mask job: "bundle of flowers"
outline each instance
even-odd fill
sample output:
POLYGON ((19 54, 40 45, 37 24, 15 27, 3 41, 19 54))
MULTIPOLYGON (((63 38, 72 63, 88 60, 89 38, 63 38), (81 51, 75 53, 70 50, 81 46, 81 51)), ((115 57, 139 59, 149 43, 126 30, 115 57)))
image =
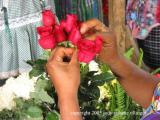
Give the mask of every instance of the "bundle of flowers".
MULTIPOLYGON (((36 28, 40 36, 39 43, 43 49, 54 49, 56 46, 63 45, 66 47, 75 47, 78 51, 78 58, 80 62, 89 63, 89 64, 80 64, 81 76, 81 84, 79 88, 78 95, 80 107, 84 119, 89 120, 111 120, 115 119, 116 120, 120 118, 124 120, 129 120, 134 117, 130 115, 126 116, 122 115, 107 114, 110 112, 118 112, 127 111, 140 110, 126 94, 124 90, 120 86, 117 82, 109 82, 115 79, 108 66, 98 62, 90 61, 99 53, 102 46, 102 40, 99 36, 94 40, 86 40, 80 33, 80 23, 75 15, 67 15, 66 19, 61 21, 59 25, 56 23, 55 16, 50 10, 44 10, 42 14, 43 16, 43 26, 36 28)), ((45 66, 50 55, 50 51, 44 51, 43 57, 35 61, 27 61, 28 64, 32 66, 32 70, 30 72, 21 74, 16 78, 9 78, 6 82, 4 86, 0 87, 0 119, 3 120, 60 120, 57 96, 56 92, 49 79, 47 73, 46 75, 45 66)), ((129 55, 131 55, 132 51, 128 51, 129 55)), ((136 117, 136 120, 140 118, 136 117)))
POLYGON ((61 21, 60 24, 56 23, 56 21, 54 13, 51 12, 53 11, 48 10, 44 10, 42 14, 42 20, 43 26, 37 28, 37 31, 40 36, 39 42, 40 46, 44 49, 54 49, 57 45, 61 45, 63 43, 67 44, 64 46, 69 47, 76 47, 78 50, 78 58, 80 62, 83 62, 88 63, 100 52, 102 45, 102 38, 99 36, 97 36, 95 40, 89 40, 83 37, 83 35, 81 35, 80 30, 81 22, 78 20, 76 15, 72 14, 68 14, 66 17, 66 19, 61 21))

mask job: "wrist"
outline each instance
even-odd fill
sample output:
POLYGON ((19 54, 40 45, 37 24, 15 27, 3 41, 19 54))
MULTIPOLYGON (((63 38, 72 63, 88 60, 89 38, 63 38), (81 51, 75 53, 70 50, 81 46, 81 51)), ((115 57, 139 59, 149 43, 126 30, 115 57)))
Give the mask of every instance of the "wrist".
POLYGON ((107 64, 111 67, 113 66, 113 67, 120 63, 123 58, 121 55, 115 55, 117 56, 113 57, 112 58, 107 64))
POLYGON ((58 101, 61 102, 67 102, 73 100, 77 100, 78 98, 76 91, 75 93, 68 93, 58 94, 58 101))

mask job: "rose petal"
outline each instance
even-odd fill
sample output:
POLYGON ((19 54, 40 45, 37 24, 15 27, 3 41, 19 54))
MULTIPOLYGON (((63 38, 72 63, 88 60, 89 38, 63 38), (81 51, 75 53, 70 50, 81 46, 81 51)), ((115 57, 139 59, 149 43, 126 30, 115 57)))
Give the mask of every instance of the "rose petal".
POLYGON ((65 30, 66 24, 66 20, 61 20, 60 23, 60 27, 64 30, 65 30))
POLYGON ((42 26, 41 27, 37 27, 37 31, 40 36, 41 34, 41 37, 43 37, 47 36, 51 34, 53 29, 50 25, 50 27, 42 26))
POLYGON ((79 50, 78 53, 78 58, 79 62, 81 62, 88 63, 94 59, 95 55, 96 54, 88 52, 87 54, 85 54, 87 53, 79 50))
POLYGON ((56 23, 55 20, 56 22, 55 18, 55 14, 52 14, 54 13, 50 10, 44 10, 42 13, 42 21, 44 26, 51 26, 55 24, 56 23))
POLYGON ((67 33, 71 32, 72 28, 77 26, 77 16, 73 14, 68 14, 66 18, 66 24, 65 28, 66 32, 69 32, 67 33))
POLYGON ((158 74, 154 75, 158 78, 160 78, 160 74, 158 74))
POLYGON ((80 41, 82 38, 80 31, 76 28, 72 29, 72 30, 70 34, 68 40, 69 38, 69 42, 70 41, 75 45, 77 45, 78 41, 80 41))
POLYGON ((54 39, 53 35, 49 35, 51 36, 42 37, 39 41, 40 46, 44 49, 51 49, 55 48, 56 44, 55 37, 54 39))
POLYGON ((62 42, 66 40, 66 36, 62 28, 58 25, 56 25, 54 31, 55 38, 58 43, 62 42))
POLYGON ((85 39, 81 39, 78 43, 77 45, 78 49, 85 51, 89 51, 94 53, 95 51, 96 46, 94 41, 85 39))

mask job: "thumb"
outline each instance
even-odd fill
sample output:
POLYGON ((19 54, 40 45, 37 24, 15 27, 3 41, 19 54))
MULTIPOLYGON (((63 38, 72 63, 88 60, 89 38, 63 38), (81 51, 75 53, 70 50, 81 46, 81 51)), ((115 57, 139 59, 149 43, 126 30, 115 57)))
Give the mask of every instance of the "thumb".
POLYGON ((78 63, 78 50, 76 49, 73 54, 71 60, 70 64, 73 64, 78 63))

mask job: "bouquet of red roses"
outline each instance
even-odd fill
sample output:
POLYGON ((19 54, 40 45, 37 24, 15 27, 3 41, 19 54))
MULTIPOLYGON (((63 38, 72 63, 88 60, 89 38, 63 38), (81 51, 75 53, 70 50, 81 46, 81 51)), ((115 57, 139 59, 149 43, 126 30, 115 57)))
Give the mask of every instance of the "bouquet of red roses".
POLYGON ((78 20, 76 15, 72 14, 68 14, 64 20, 61 20, 60 24, 57 23, 55 14, 50 10, 44 10, 42 13, 42 20, 43 26, 38 27, 37 30, 37 31, 40 36, 39 42, 40 46, 44 49, 53 49, 58 45, 64 42, 71 44, 78 49, 78 60, 81 62, 89 63, 100 51, 102 46, 102 38, 99 36, 97 36, 95 40, 90 40, 86 39, 81 35, 80 30, 81 22, 78 20))

